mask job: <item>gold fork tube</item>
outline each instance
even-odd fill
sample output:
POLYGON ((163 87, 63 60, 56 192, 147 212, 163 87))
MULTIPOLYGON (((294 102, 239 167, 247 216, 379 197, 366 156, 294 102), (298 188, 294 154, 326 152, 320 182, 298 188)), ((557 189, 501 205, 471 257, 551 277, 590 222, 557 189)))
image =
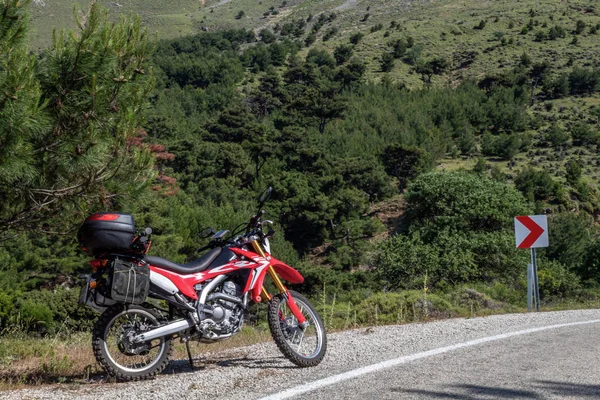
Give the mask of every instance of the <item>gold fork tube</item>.
MULTIPOLYGON (((284 293, 288 291, 283 284, 281 280, 271 265, 268 268, 268 272, 280 293, 284 293)), ((266 258, 266 255, 263 250, 262 247, 258 241, 254 240, 251 244, 256 253, 260 255, 261 257, 266 258)), ((263 289, 264 291, 264 286, 263 289)))
POLYGON ((261 292, 261 297, 269 301, 273 298, 272 297, 267 291, 263 285, 261 292))

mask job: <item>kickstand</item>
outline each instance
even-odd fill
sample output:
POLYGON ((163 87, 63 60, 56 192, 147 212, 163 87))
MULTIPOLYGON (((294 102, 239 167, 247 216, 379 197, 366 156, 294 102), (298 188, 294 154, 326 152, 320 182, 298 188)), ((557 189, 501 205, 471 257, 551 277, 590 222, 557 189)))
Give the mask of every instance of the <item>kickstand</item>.
POLYGON ((185 342, 188 356, 190 366, 192 371, 194 371, 194 367, 192 355, 190 350, 189 341, 190 340, 186 340, 185 342))

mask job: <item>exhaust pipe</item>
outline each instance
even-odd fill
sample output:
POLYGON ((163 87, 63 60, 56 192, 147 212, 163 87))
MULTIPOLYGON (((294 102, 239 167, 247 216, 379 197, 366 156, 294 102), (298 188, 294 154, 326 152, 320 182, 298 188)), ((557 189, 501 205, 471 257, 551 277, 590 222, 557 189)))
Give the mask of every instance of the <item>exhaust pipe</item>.
POLYGON ((194 324, 187 320, 183 319, 171 323, 167 325, 157 328, 136 336, 132 338, 132 343, 138 343, 147 341, 177 333, 182 331, 188 329, 194 325, 194 324))
MULTIPOLYGON (((185 319, 181 319, 164 326, 143 333, 132 338, 132 343, 138 343, 147 341, 177 333, 188 329, 195 324, 185 319)), ((201 292, 199 300, 199 304, 204 305, 207 299, 208 294, 221 282, 226 278, 224 275, 220 275, 211 281, 201 292)), ((222 298, 229 301, 240 303, 239 299, 232 297, 221 295, 214 298, 222 298)))
POLYGON ((229 295, 222 293, 215 293, 208 296, 207 301, 212 301, 218 299, 220 299, 238 304, 242 304, 243 303, 242 299, 229 295))

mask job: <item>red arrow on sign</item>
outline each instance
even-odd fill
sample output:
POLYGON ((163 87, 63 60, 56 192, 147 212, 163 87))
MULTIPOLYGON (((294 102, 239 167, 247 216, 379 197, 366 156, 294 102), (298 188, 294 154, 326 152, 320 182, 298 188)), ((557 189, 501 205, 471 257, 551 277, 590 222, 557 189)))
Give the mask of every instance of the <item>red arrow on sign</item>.
POLYGON ((530 248, 544 232, 544 229, 541 227, 528 216, 517 216, 516 219, 527 228, 530 232, 528 236, 518 245, 518 248, 530 248))

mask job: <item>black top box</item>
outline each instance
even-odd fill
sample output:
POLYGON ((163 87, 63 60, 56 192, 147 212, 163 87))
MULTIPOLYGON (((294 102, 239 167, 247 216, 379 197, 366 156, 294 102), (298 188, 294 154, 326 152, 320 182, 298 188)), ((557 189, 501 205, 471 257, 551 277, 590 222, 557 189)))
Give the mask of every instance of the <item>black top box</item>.
POLYGON ((84 222, 78 232, 78 239, 80 247, 86 255, 93 256, 109 252, 130 251, 135 231, 133 218, 130 214, 110 213, 103 212, 94 214, 88 217, 84 222))

